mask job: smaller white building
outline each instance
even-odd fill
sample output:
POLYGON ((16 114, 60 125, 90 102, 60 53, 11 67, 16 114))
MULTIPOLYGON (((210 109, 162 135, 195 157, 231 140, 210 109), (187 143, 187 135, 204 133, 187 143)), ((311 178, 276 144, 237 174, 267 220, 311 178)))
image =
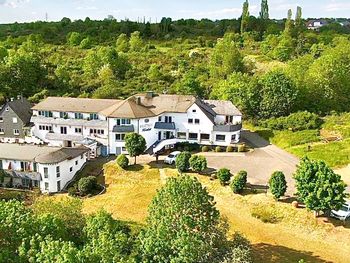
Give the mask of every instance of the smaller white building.
POLYGON ((0 169, 5 171, 6 176, 1 184, 6 187, 23 188, 38 188, 45 193, 51 193, 60 192, 74 177, 76 173, 82 169, 89 158, 89 149, 85 147, 71 148, 65 148, 41 146, 22 144, 14 144, 0 143, 0 169))
POLYGON ((325 20, 319 19, 315 19, 317 20, 311 20, 307 22, 307 28, 310 30, 318 31, 324 26, 328 25, 328 22, 325 20))

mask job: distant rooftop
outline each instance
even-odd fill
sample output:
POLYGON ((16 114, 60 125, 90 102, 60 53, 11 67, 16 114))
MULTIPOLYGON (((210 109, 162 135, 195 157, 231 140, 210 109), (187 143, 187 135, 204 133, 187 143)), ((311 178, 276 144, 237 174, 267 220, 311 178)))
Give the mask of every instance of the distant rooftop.
POLYGON ((35 110, 61 111, 72 112, 95 113, 99 113, 107 117, 136 119, 157 116, 164 113, 185 113, 193 104, 197 104, 203 110, 211 120, 216 114, 227 115, 241 115, 238 109, 229 101, 213 101, 215 100, 205 101, 201 100, 192 95, 181 95, 159 94, 148 92, 134 95, 124 100, 109 100, 73 98, 49 97, 32 108, 35 110))
POLYGON ((98 113, 103 110, 113 105, 117 104, 121 102, 120 100, 104 99, 77 98, 61 97, 49 97, 44 100, 36 105, 31 109, 36 110, 44 110, 48 111, 69 112, 92 113, 98 113))

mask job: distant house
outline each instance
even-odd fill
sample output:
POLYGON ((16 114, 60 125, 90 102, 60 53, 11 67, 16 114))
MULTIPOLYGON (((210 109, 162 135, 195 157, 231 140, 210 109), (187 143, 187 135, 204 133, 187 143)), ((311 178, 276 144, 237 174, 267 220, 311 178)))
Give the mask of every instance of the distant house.
POLYGON ((342 21, 338 21, 339 24, 343 27, 349 27, 350 26, 350 22, 346 20, 342 21))
POLYGON ((32 113, 31 109, 32 105, 26 99, 22 97, 18 97, 17 99, 12 99, 4 104, 0 109, 0 142, 7 142, 11 143, 16 142, 24 142, 26 137, 30 132, 30 121, 32 113))
POLYGON ((316 19, 314 20, 309 20, 306 25, 309 30, 312 30, 319 31, 321 27, 325 26, 329 24, 326 20, 320 19, 316 19))
POLYGON ((5 177, 0 179, 0 185, 7 187, 22 188, 39 188, 42 192, 49 193, 60 192, 74 177, 76 173, 82 169, 89 158, 89 149, 85 147, 71 148, 64 148, 10 143, 0 143, 0 172, 5 171, 5 177))

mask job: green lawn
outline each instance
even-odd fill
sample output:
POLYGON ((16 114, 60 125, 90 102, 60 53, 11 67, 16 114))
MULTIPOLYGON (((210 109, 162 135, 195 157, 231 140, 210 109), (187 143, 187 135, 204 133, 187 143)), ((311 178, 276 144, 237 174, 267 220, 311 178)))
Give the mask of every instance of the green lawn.
POLYGON ((244 126, 249 129, 256 132, 261 136, 268 140, 272 143, 301 158, 307 156, 311 158, 324 160, 327 164, 334 168, 342 167, 350 163, 350 113, 346 113, 338 116, 328 116, 324 118, 324 123, 320 130, 313 130, 297 131, 295 132, 287 130, 283 131, 274 131, 264 128, 253 126, 249 123, 244 126), (330 136, 339 137, 341 141, 327 142, 325 139, 330 136))

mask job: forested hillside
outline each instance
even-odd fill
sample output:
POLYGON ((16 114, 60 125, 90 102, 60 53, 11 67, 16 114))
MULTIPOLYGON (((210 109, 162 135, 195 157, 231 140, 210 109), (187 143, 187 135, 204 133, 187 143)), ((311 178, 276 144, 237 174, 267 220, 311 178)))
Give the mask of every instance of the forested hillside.
POLYGON ((219 99, 229 99, 250 118, 267 118, 285 116, 297 111, 306 110, 321 114, 335 112, 350 111, 350 46, 348 29, 333 21, 318 32, 306 30, 306 20, 302 18, 302 9, 298 8, 295 17, 289 9, 287 19, 278 21, 269 19, 268 8, 262 7, 260 17, 249 16, 247 1, 243 7, 241 19, 235 20, 210 21, 205 19, 198 21, 193 19, 173 21, 169 18, 163 18, 159 23, 118 21, 111 17, 102 21, 93 21, 89 19, 74 21, 64 17, 60 22, 41 22, 18 24, 0 25, 0 95, 2 100, 22 94, 35 103, 47 96, 74 96, 100 98, 124 98, 136 92, 151 90, 164 93, 193 94, 201 97, 219 99))

